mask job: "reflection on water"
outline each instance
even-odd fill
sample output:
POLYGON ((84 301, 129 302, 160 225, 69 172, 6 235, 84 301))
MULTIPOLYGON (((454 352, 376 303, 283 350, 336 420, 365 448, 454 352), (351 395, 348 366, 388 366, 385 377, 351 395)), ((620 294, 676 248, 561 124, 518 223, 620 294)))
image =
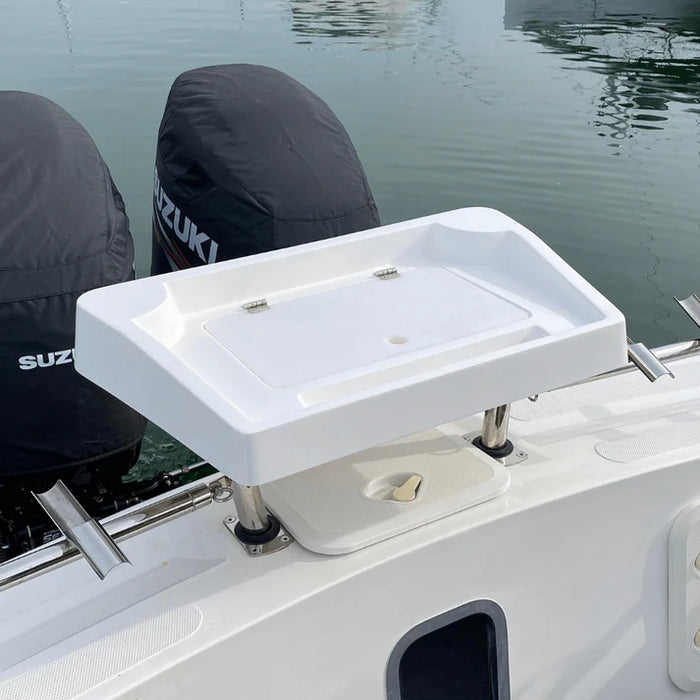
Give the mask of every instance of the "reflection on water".
MULTIPOLYGON (((342 119, 358 150, 385 223, 465 206, 480 205, 502 209, 532 229, 617 305, 628 318, 630 336, 656 346, 695 333, 671 299, 698 292, 697 263, 700 258, 700 229, 698 225, 700 99, 700 0, 266 0, 167 0, 148 0, 77 4, 70 0, 14 2, 0 25, 0 89, 26 89, 54 99, 85 124, 101 150, 126 201, 134 235, 138 275, 148 274, 150 259, 151 185, 155 140, 167 93, 176 74, 196 66, 234 62, 259 63, 282 69, 320 95, 342 119)), ((153 432, 143 451, 144 468, 158 468, 156 460, 190 460, 166 437, 153 432)))
POLYGON ((422 3, 411 0, 291 0, 291 9, 293 21, 292 30, 301 38, 298 43, 311 43, 311 37, 329 38, 351 42, 360 38, 389 39, 399 37, 413 27, 415 18, 424 10, 423 4, 429 5, 425 9, 430 10, 439 0, 422 3))
POLYGON ((668 119, 669 105, 674 102, 683 105, 690 111, 698 111, 700 63, 700 9, 694 0, 568 0, 529 3, 524 0, 507 0, 504 24, 507 29, 518 29, 553 53, 561 54, 570 64, 565 69, 585 69, 603 75, 597 105, 597 118, 593 123, 599 135, 610 140, 610 145, 617 149, 620 141, 633 135, 633 129, 660 129, 668 119))
POLYGON ((528 21, 572 23, 588 23, 607 19, 624 18, 633 19, 640 22, 652 20, 660 20, 683 21, 697 13, 697 0, 506 0, 504 22, 506 29, 518 28, 528 21))
MULTIPOLYGON (((678 110, 700 114, 700 8, 695 0, 552 0, 548 1, 506 0, 505 29, 517 29, 551 53, 559 55, 567 62, 561 66, 565 70, 585 70, 601 75, 601 80, 594 94, 595 117, 589 122, 614 151, 612 155, 620 155, 622 145, 639 130, 662 130, 678 110)), ((639 245, 646 253, 648 266, 645 278, 653 291, 650 297, 656 308, 651 321, 661 330, 672 314, 664 300, 665 295, 657 276, 663 260, 659 249, 664 242, 657 240, 659 231, 644 220, 634 231, 639 245)), ((638 207, 651 207, 653 179, 640 168, 639 183, 647 183, 645 194, 640 191, 638 207)))
POLYGON ((73 30, 70 9, 70 0, 57 0, 58 12, 64 27, 65 33, 68 44, 68 50, 71 55, 73 52, 73 30))

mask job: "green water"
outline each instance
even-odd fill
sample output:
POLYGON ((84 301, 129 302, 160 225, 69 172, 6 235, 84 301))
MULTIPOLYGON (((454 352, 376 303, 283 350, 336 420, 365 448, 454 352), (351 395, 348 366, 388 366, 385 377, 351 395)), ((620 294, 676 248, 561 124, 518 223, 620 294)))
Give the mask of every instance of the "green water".
MULTIPOLYGON (((150 204, 156 132, 168 90, 177 73, 196 66, 227 62, 263 63, 286 71, 323 97, 339 115, 356 144, 385 223, 469 205, 484 205, 500 208, 536 232, 626 314, 630 335, 653 346, 692 336, 696 331, 671 299, 699 291, 700 237, 700 3, 694 0, 509 0, 382 0, 127 0, 0 1, 0 88, 35 91, 58 102, 84 124, 99 146, 127 203, 136 244, 138 273, 147 275, 150 252, 150 204)), ((168 437, 152 429, 145 444, 141 469, 165 468, 192 457, 168 437)))

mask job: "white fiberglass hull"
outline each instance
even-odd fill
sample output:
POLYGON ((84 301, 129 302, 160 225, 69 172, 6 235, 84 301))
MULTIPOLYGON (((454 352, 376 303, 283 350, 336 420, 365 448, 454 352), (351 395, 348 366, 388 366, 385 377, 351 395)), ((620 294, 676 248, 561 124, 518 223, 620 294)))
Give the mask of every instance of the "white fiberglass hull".
MULTIPOLYGON (((638 374, 603 380, 514 405, 510 437, 530 458, 511 468, 510 490, 495 499, 351 554, 331 557, 310 553, 296 543, 278 554, 251 559, 222 523, 234 511, 231 502, 212 504, 121 543, 133 566, 120 567, 101 583, 83 560, 77 560, 0 592, 0 700, 80 698, 278 698, 286 700, 381 700, 387 697, 387 667, 392 651, 404 634, 422 622, 474 600, 495 600, 506 616, 510 693, 517 700, 661 699, 689 696, 673 684, 668 673, 668 540, 672 524, 683 508, 700 497, 700 360, 688 359, 672 365, 678 379, 649 384, 638 374)), ((480 428, 477 416, 463 421, 464 432, 480 428)))

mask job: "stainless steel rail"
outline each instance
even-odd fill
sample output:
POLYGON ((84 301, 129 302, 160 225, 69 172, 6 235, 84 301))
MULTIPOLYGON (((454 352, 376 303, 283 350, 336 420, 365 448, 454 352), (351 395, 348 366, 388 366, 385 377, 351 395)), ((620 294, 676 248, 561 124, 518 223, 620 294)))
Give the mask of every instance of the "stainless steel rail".
MULTIPOLYGON (((700 353, 700 339, 680 342, 650 350, 641 343, 633 343, 627 337, 629 362, 625 366, 560 387, 559 389, 571 387, 639 370, 648 379, 653 382, 665 374, 673 378, 673 374, 664 364, 700 353)), ((521 450, 516 452, 517 462, 512 459, 513 447, 511 443, 509 454, 496 454, 495 451, 508 447, 508 430, 510 403, 493 408, 487 409, 484 413, 481 435, 474 441, 475 445, 491 456, 499 459, 507 466, 523 461, 522 455, 527 455, 521 450)), ((697 300, 698 316, 700 320, 700 299, 697 300)), ((535 402, 538 396, 528 397, 535 402)))
MULTIPOLYGON (((652 351, 658 360, 668 363, 696 355, 700 353, 700 338, 695 340, 683 341, 655 348, 652 351)), ((575 386, 598 380, 628 373, 634 371, 638 371, 638 367, 634 363, 630 362, 628 364, 601 374, 578 381, 560 388, 575 386)))
MULTIPOLYGON (((207 484, 201 484, 174 494, 167 494, 144 504, 141 508, 101 521, 102 528, 115 540, 120 540, 152 527, 164 521, 208 505, 213 501, 220 502, 231 500, 231 480, 223 475, 207 484)), ((25 553, 0 565, 0 590, 11 587, 22 581, 64 564, 78 556, 80 552, 63 536, 38 548, 25 553)))

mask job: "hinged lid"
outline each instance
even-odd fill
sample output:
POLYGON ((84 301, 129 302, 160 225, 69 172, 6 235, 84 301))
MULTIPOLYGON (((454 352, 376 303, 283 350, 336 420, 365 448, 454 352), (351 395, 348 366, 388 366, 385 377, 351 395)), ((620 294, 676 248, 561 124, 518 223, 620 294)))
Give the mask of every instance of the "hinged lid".
POLYGON ((81 297, 78 305, 76 365, 79 371, 154 421, 224 472, 243 484, 265 483, 339 457, 488 408, 590 376, 626 363, 626 336, 622 314, 528 230, 497 211, 477 208, 459 210, 323 241, 96 290, 81 297))

